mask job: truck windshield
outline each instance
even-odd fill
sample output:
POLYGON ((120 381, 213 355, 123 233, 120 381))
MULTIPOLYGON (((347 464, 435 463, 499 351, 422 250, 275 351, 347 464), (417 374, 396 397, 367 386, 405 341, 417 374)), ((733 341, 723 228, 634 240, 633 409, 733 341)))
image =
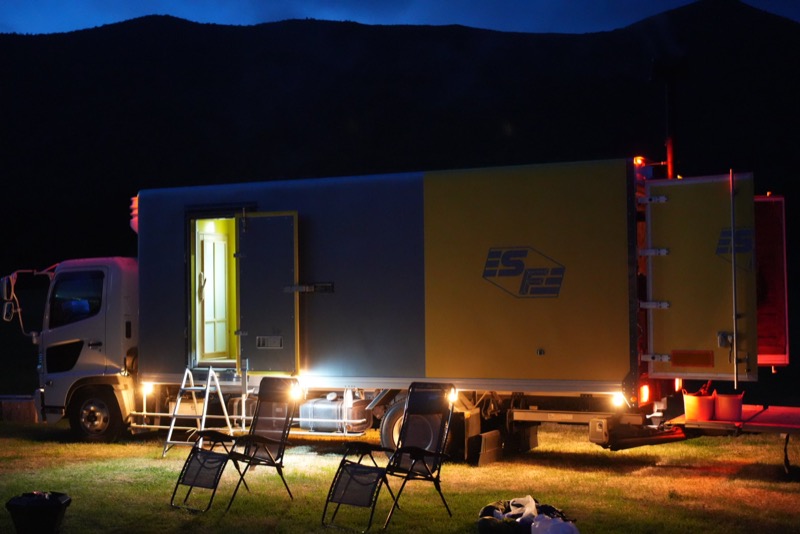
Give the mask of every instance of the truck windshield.
POLYGON ((101 270, 60 274, 55 280, 49 303, 49 328, 54 328, 82 320, 97 314, 101 308, 104 274, 101 270))

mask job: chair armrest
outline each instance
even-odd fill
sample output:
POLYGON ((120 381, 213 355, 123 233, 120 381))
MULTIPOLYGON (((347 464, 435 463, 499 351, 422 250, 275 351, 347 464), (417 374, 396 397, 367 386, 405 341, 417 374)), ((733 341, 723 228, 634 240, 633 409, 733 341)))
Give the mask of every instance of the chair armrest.
MULTIPOLYGON (((267 437, 251 434, 247 434, 236 438, 234 445, 237 447, 250 444, 280 444, 282 441, 267 437)), ((290 443, 285 442, 287 446, 290 443)))
POLYGON ((202 438, 207 439, 214 441, 234 441, 236 437, 216 430, 205 429, 207 430, 197 430, 192 433, 198 439, 202 438))
POLYGON ((413 459, 418 460, 422 460, 426 457, 433 457, 445 460, 449 459, 449 455, 442 452, 437 452, 414 446, 404 446, 397 449, 396 453, 401 454, 408 454, 413 459))
POLYGON ((216 430, 197 430, 192 432, 195 442, 201 439, 208 440, 211 444, 211 449, 218 445, 222 445, 227 451, 227 445, 235 441, 235 437, 216 430))
POLYGON ((357 454, 360 455, 367 455, 376 452, 382 452, 391 453, 395 451, 393 449, 361 441, 345 442, 345 455, 357 454))

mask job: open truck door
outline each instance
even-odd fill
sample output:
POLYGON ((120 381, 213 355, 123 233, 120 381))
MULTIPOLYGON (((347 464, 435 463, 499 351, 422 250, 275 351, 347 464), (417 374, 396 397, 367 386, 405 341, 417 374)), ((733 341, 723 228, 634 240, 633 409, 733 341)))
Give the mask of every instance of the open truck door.
POLYGON ((643 304, 648 314, 649 373, 652 378, 676 378, 702 380, 753 381, 757 379, 758 352, 755 237, 753 179, 751 174, 730 175, 684 180, 651 180, 645 185, 646 221, 648 226, 647 299, 643 304))
POLYGON ((238 237, 237 267, 238 271, 239 337, 241 365, 251 371, 266 372, 295 373, 298 368, 299 349, 298 344, 298 322, 297 217, 295 213, 252 213, 237 217, 238 237))
POLYGON ((758 314, 758 366, 771 366, 776 367, 789 365, 788 289, 786 254, 785 202, 783 196, 765 195, 756 197, 755 208, 756 250, 758 314))

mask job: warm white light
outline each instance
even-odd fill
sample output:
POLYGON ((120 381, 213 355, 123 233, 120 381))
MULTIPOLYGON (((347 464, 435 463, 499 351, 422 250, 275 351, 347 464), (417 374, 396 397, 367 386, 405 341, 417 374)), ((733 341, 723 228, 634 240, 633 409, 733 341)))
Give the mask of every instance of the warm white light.
POLYGON ((154 387, 153 383, 149 382, 144 382, 142 386, 142 392, 144 396, 150 395, 153 391, 154 387))
POLYGON ((304 395, 303 396, 303 391, 299 383, 295 382, 291 386, 290 391, 290 395, 293 400, 302 400, 304 395))
POLYGON ((452 388, 449 393, 448 395, 448 399, 450 403, 455 403, 458 399, 458 393, 456 389, 452 388))
POLYGON ((620 392, 617 392, 613 394, 612 398, 612 402, 613 406, 617 407, 621 407, 626 404, 625 403, 625 399, 624 395, 620 392))

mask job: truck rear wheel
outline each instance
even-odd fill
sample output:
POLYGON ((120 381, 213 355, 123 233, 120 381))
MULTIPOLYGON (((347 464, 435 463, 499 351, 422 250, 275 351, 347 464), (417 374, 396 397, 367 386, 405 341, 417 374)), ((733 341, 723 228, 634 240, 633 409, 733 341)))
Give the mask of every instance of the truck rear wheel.
MULTIPOLYGON (((409 426, 406 431, 406 439, 415 445, 427 449, 432 449, 436 444, 439 432, 440 419, 435 415, 412 414, 409 426)), ((381 423, 380 434, 382 446, 393 450, 397 448, 400 432, 405 416, 405 401, 403 400, 390 406, 383 418, 381 423)))
POLYGON ((85 441, 110 442, 117 439, 122 431, 123 423, 120 410, 115 396, 108 388, 85 388, 78 391, 73 397, 69 406, 69 418, 71 430, 76 438, 85 441))
POLYGON ((381 420, 380 433, 381 446, 393 450, 397 448, 400 429, 402 425, 405 408, 405 402, 396 402, 390 406, 381 420))

